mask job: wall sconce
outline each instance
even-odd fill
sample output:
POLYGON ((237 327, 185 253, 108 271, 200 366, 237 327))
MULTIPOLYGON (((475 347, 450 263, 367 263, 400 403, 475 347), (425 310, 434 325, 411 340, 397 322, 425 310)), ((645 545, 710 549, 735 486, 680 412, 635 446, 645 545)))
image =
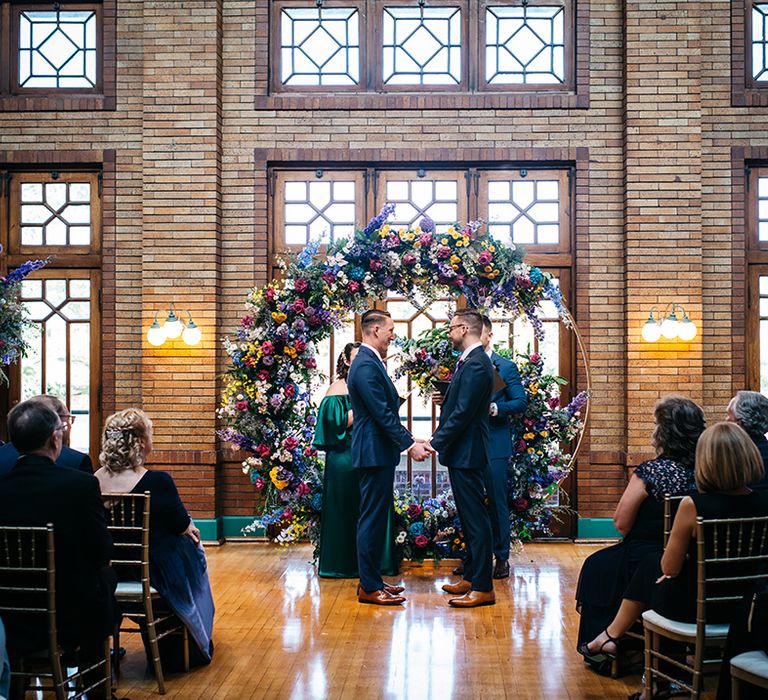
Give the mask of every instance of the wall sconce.
POLYGON ((199 327, 195 324, 189 311, 186 312, 189 318, 186 324, 176 314, 171 303, 168 315, 162 326, 157 319, 158 312, 156 312, 153 322, 147 332, 147 340, 149 344, 156 347, 161 345, 168 339, 177 339, 180 335, 182 339, 188 346, 197 345, 201 339, 202 333, 199 327))
POLYGON ((651 308, 648 319, 642 327, 641 334, 644 340, 648 342, 655 342, 662 338, 669 340, 678 339, 686 342, 691 340, 697 335, 697 327, 690 319, 682 305, 673 302, 667 305, 662 313, 657 305, 651 308), (678 319, 678 309, 682 314, 682 319, 678 319), (653 316, 655 311, 657 317, 653 316))

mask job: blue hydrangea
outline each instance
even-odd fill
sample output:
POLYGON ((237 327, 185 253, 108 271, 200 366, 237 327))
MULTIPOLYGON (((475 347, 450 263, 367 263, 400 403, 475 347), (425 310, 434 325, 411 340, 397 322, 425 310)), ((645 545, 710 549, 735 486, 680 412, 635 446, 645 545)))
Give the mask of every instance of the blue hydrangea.
POLYGON ((420 522, 417 522, 410 525, 409 530, 410 535, 414 537, 425 534, 424 524, 420 522))

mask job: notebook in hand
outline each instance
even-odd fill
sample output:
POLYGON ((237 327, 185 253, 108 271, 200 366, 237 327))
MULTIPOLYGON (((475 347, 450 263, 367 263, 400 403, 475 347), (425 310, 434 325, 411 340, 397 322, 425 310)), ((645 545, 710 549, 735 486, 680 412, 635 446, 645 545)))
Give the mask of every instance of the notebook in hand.
POLYGON ((433 387, 435 391, 440 392, 444 396, 447 392, 450 383, 449 381, 433 380, 433 387))
POLYGON ((501 391, 507 387, 506 383, 498 371, 494 367, 493 378, 493 395, 501 391))

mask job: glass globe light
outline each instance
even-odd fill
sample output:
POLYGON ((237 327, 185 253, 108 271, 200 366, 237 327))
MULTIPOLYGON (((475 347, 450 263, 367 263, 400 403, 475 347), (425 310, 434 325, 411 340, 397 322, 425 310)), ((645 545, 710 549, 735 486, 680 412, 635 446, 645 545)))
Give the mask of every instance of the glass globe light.
POLYGON ((195 324, 190 315, 189 321, 182 334, 183 341, 188 345, 196 345, 201 341, 202 332, 200 328, 195 324))
POLYGON ((652 314, 643 326, 641 332, 643 339, 647 342, 657 342, 661 336, 661 329, 658 323, 653 319, 652 314))
POLYGON ((678 334, 679 338, 684 341, 690 341, 697 335, 697 327, 689 318, 685 313, 683 320, 680 324, 678 334))
POLYGON ((667 318, 665 318, 661 325, 661 334, 664 338, 673 339, 678 336, 678 333, 680 324, 677 318, 676 314, 673 310, 667 318))
POLYGON ((167 338, 174 339, 179 337, 182 333, 184 329, 184 324, 176 315, 171 305, 168 316, 163 325, 165 332, 167 338))
POLYGON ((166 332, 163 326, 161 326, 155 317, 155 319, 147 332, 147 340, 149 344, 156 347, 162 345, 166 339, 166 332))

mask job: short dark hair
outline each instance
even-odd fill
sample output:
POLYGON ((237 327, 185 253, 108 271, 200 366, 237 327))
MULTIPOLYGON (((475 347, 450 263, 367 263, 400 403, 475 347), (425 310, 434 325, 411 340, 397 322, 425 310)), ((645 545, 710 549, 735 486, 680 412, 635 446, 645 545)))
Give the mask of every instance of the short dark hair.
POLYGON ((18 403, 9 413, 7 419, 8 432, 10 440, 21 455, 42 448, 61 424, 59 416, 53 411, 48 402, 38 398, 34 398, 18 403))
POLYGON ((482 315, 482 321, 484 328, 488 330, 492 330, 492 322, 490 318, 486 315, 482 315))
POLYGON ((387 311, 378 309, 371 309, 365 312, 364 312, 361 318, 361 329, 364 331, 368 330, 373 326, 379 324, 387 318, 391 318, 391 314, 387 311))
POLYGON ((483 318, 479 312, 472 310, 463 309, 458 311, 454 314, 454 318, 459 318, 474 335, 480 336, 483 328, 483 318))
POLYGON ((700 406, 692 400, 681 396, 671 395, 663 398, 657 402, 654 411, 656 425, 653 435, 653 445, 659 453, 690 468, 694 465, 696 446, 700 436, 706 428, 704 413, 700 406))
POLYGON ((338 357, 336 367, 336 375, 337 379, 346 379, 348 375, 350 358, 353 350, 361 346, 361 342, 351 342, 346 344, 344 348, 338 357))

